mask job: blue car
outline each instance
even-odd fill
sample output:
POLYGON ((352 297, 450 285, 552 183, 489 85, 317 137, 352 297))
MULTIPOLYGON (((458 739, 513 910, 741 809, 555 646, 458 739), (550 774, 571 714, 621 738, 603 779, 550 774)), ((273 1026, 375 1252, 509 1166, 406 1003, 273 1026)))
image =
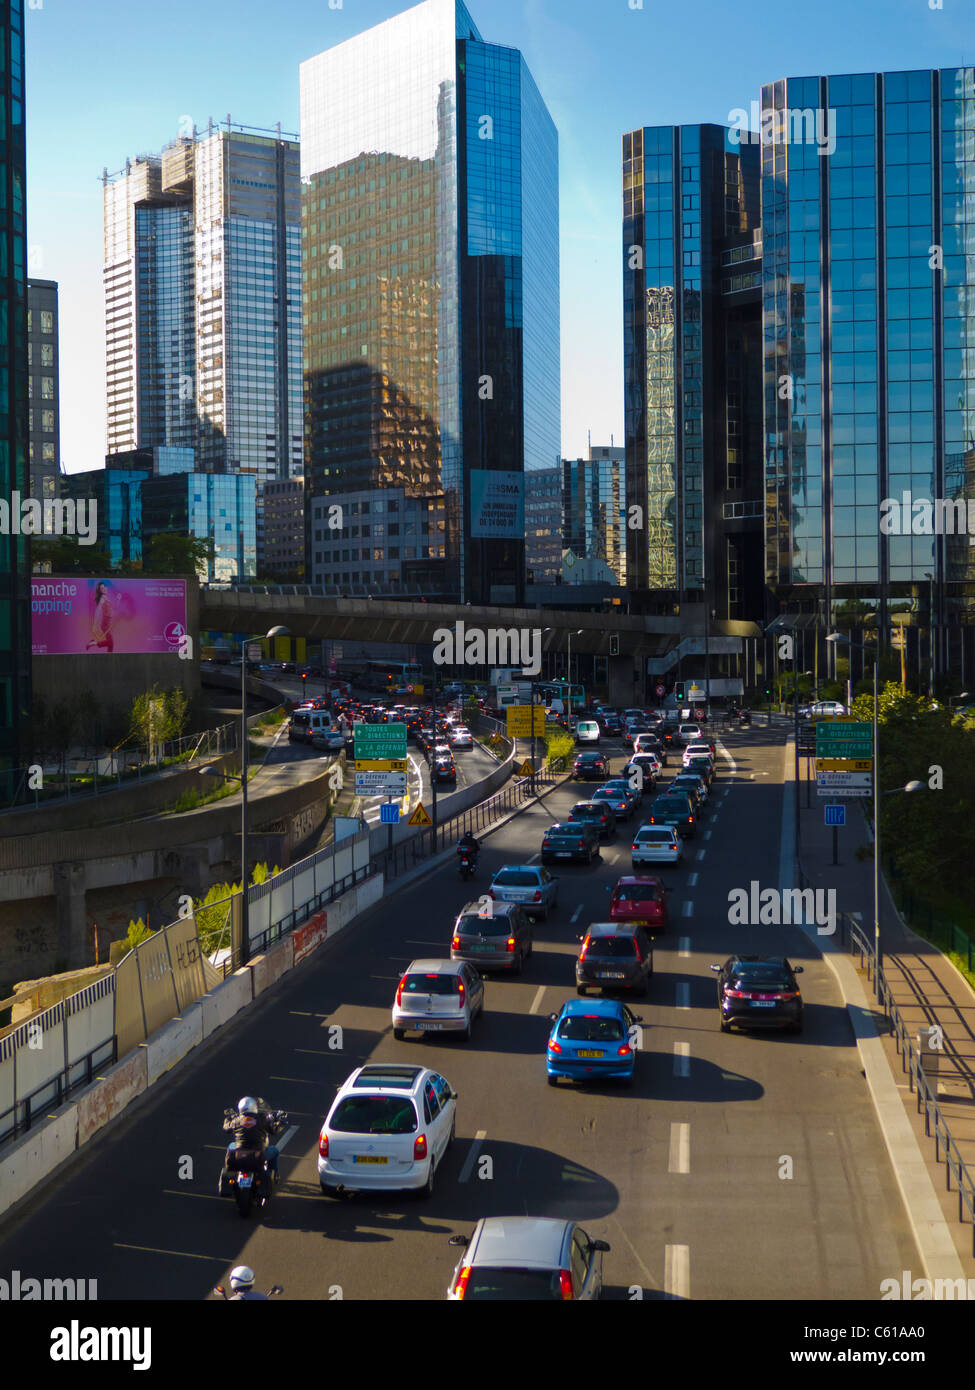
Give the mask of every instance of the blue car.
POLYGON ((625 1004, 617 1000, 584 998, 567 1001, 559 1014, 550 1015, 552 1026, 548 1040, 546 1060, 548 1085, 555 1086, 560 1078, 591 1081, 606 1078, 620 1079, 627 1086, 633 1081, 636 1053, 630 1029, 643 1022, 625 1004))

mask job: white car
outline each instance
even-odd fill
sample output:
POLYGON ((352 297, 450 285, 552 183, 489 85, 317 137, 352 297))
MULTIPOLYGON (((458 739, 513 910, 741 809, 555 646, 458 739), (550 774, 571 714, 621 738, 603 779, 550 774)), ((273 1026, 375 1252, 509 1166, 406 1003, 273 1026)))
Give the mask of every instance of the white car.
POLYGON ((575 731, 576 744, 600 744, 600 731, 599 724, 593 720, 578 720, 575 731))
POLYGON ((484 987, 482 978, 476 968, 464 962, 440 959, 417 959, 410 964, 400 980, 392 1009, 393 1037, 402 1041, 407 1031, 459 1033, 464 1042, 471 1038, 473 1019, 484 1010, 484 987))
POLYGON ((838 701, 832 700, 817 701, 808 706, 809 713, 811 717, 822 716, 841 715, 845 715, 847 712, 846 706, 838 701))
POLYGON ((700 740, 703 736, 702 731, 699 725, 695 723, 682 723, 679 728, 678 735, 678 741, 685 745, 685 746, 700 740))
POLYGON ((633 868, 645 864, 663 863, 678 864, 683 856, 683 841, 673 825, 642 825, 633 836, 631 854, 633 868))
POLYGON ((341 729, 336 727, 313 734, 312 741, 312 746, 326 751, 343 751, 345 744, 345 732, 341 729))
POLYGON ((506 865, 496 872, 488 890, 488 896, 495 901, 518 903, 530 916, 537 916, 544 920, 557 905, 559 879, 543 867, 532 865, 506 865))
POLYGON ((355 1070, 340 1087, 320 1131, 317 1170, 323 1194, 347 1191, 388 1190, 415 1190, 428 1197, 433 1193, 435 1171, 455 1136, 457 1094, 442 1075, 423 1066, 374 1063, 355 1070))
POLYGON ((715 755, 708 743, 704 741, 688 744, 683 751, 682 760, 685 769, 692 758, 702 756, 708 757, 714 766, 715 760, 715 755))
POLYGON ((452 726, 449 737, 449 741, 452 748, 457 749, 469 749, 473 747, 473 736, 468 728, 458 724, 452 726))

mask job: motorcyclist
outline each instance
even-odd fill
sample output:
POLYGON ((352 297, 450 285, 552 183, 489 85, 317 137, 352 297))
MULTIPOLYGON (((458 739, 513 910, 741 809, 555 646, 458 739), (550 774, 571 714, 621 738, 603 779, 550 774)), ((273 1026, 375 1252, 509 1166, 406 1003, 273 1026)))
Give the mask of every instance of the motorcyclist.
POLYGON ((480 842, 473 834, 472 830, 467 830, 458 842, 457 849, 458 855, 468 854, 476 860, 480 847, 480 842))
POLYGON ((246 1095, 239 1100, 236 1113, 225 1119, 222 1129, 233 1132, 234 1140, 228 1147, 227 1158, 235 1149, 264 1150, 273 1182, 278 1182, 278 1161, 279 1151, 272 1141, 277 1127, 271 1113, 263 1100, 246 1095))
POLYGON ((253 1270, 246 1266, 238 1266, 232 1272, 230 1278, 230 1286, 233 1291, 231 1297, 226 1301, 269 1301, 268 1295, 254 1289, 255 1275, 253 1270))

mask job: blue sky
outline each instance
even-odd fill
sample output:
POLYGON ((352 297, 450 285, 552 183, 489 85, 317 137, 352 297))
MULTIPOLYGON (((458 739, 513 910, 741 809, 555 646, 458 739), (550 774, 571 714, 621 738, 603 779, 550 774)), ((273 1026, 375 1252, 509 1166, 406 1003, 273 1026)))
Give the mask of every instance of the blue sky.
MULTIPOLYGON (((622 439, 622 364, 620 136, 642 125, 728 121, 730 111, 759 98, 761 83, 788 76, 952 66, 975 62, 975 10, 968 0, 882 0, 828 0, 772 7, 716 0, 589 0, 467 0, 485 40, 522 48, 560 134, 563 453, 582 455, 590 428, 595 443, 622 439)), ((62 457, 68 471, 101 466, 104 459, 104 367, 101 170, 118 171, 127 155, 158 151, 188 114, 201 126, 211 117, 297 132, 299 62, 409 7, 403 0, 302 0, 271 6, 264 0, 235 0, 231 6, 179 0, 153 5, 124 0, 28 0, 27 26, 28 235, 32 275, 61 282, 62 457)))

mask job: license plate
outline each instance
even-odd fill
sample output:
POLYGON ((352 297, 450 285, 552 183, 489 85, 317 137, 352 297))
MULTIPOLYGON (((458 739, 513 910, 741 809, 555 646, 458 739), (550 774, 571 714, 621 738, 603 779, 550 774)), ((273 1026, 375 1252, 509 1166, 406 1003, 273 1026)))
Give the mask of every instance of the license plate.
POLYGON ((236 1181, 239 1188, 246 1188, 252 1186, 253 1182, 253 1176, 249 1174, 241 1174, 236 1181))
POLYGON ((384 1165, 388 1163, 387 1157, 383 1156, 366 1156, 354 1155, 353 1162, 359 1164, 365 1164, 384 1165))
POLYGON ((572 851, 555 851, 555 857, 564 858, 572 858, 572 851))
POLYGON ((484 944, 474 944, 468 948, 473 952, 478 953, 484 953, 493 952, 494 948, 493 946, 484 944))
POLYGON ((603 979, 624 979, 624 972, 599 972, 598 978, 603 979))
POLYGON ((418 1030, 437 1030, 441 1029, 443 1025, 438 1022, 419 1022, 414 1025, 418 1030))
POLYGON ((604 1055, 601 1051, 591 1050, 579 1050, 577 1054, 579 1057, 586 1058, 600 1058, 604 1055))
POLYGON ((752 1000, 750 1003, 751 1007, 759 1007, 768 1008, 775 1007, 775 1001, 760 1001, 752 1000))

